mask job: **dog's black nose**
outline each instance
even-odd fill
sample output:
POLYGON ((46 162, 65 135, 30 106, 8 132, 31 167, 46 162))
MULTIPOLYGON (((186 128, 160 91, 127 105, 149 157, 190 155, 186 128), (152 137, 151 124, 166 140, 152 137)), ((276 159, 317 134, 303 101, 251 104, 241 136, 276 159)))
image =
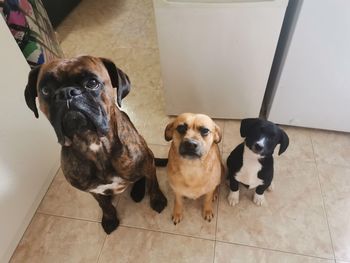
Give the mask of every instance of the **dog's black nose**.
POLYGON ((264 148, 262 146, 257 143, 254 144, 254 149, 258 152, 259 152, 264 148))
POLYGON ((72 98, 77 96, 81 94, 82 92, 78 88, 72 87, 65 87, 58 90, 55 95, 55 100, 57 101, 62 100, 66 101, 67 100, 73 99, 72 98))
POLYGON ((189 150, 196 150, 198 146, 198 142, 193 140, 187 140, 183 142, 185 148, 189 150))

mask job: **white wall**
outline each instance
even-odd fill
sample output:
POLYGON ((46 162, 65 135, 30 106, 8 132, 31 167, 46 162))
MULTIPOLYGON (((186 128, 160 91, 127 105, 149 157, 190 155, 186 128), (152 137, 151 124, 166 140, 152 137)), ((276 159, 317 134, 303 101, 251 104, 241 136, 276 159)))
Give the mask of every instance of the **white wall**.
POLYGON ((0 14, 0 72, 1 76, 0 95, 0 214, 0 262, 7 262, 11 256, 13 251, 16 247, 59 166, 59 148, 54 133, 48 121, 44 119, 42 113, 40 119, 36 119, 25 103, 24 94, 28 73, 30 69, 0 14))

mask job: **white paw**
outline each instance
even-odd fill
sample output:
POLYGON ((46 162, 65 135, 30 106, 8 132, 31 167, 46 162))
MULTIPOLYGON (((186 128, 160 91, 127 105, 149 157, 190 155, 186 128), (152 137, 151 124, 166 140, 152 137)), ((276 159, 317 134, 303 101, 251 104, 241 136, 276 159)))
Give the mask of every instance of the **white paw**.
POLYGON ((274 191, 275 187, 274 182, 271 182, 270 186, 266 189, 270 192, 274 191))
POLYGON ((256 205, 261 206, 263 205, 265 201, 264 194, 260 195, 256 193, 254 193, 254 196, 253 201, 256 205))
POLYGON ((233 206, 234 206, 239 203, 239 190, 237 191, 230 191, 230 192, 227 198, 230 205, 233 206))

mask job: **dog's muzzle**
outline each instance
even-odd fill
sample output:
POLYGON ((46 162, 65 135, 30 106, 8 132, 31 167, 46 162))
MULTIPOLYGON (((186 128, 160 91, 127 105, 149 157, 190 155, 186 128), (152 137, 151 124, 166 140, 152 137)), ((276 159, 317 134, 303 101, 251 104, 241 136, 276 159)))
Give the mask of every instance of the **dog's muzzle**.
POLYGON ((188 158, 199 158, 202 156, 200 148, 201 148, 199 142, 195 140, 189 139, 182 141, 179 147, 179 152, 181 156, 188 158))
POLYGON ((58 140, 61 145, 67 145, 68 138, 71 139, 74 134, 82 132, 86 130, 94 130, 101 136, 105 136, 108 132, 109 128, 107 115, 104 109, 94 97, 83 94, 81 90, 77 87, 65 87, 56 91, 53 103, 50 108, 50 121, 55 130, 58 140))

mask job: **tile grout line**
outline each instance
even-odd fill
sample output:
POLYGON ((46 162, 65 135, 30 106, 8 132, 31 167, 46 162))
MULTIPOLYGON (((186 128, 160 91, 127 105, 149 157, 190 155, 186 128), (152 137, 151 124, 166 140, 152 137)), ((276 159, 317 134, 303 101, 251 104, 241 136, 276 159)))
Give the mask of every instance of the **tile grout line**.
POLYGON ((222 241, 218 240, 218 242, 227 244, 232 245, 240 246, 257 249, 265 250, 274 252, 278 252, 281 253, 294 255, 307 257, 312 258, 322 259, 329 260, 334 260, 333 258, 329 258, 325 257, 311 255, 299 253, 274 249, 269 248, 261 247, 250 245, 238 243, 226 241, 222 241))
POLYGON ((215 238, 214 246, 213 263, 215 262, 216 253, 216 249, 217 239, 216 241, 217 233, 217 229, 219 218, 219 207, 220 195, 221 189, 221 185, 220 183, 218 187, 218 191, 217 196, 218 194, 217 200, 216 217, 217 217, 216 219, 215 234, 214 238, 215 238))
POLYGON ((324 214, 326 219, 327 225, 331 243, 333 255, 333 259, 336 260, 335 252, 334 248, 333 239, 330 227, 328 218, 328 214, 326 208, 324 193, 321 182, 320 177, 319 169, 317 160, 316 159, 314 145, 312 139, 310 135, 310 139, 312 147, 313 152, 314 162, 316 167, 317 177, 320 189, 322 201, 324 214))
POLYGON ((99 253, 96 263, 99 263, 100 262, 100 258, 105 244, 107 239, 107 236, 109 235, 105 234, 105 237, 99 253))
POLYGON ((44 212, 40 211, 37 211, 36 213, 48 216, 59 217, 59 218, 70 219, 75 220, 88 222, 97 223, 101 224, 101 221, 97 221, 90 219, 79 218, 73 217, 65 216, 54 214, 44 212))
POLYGON ((145 228, 143 227, 133 226, 120 224, 120 226, 128 228, 136 229, 141 230, 153 232, 162 234, 166 234, 170 235, 175 236, 187 237, 196 239, 200 240, 211 241, 215 241, 214 239, 202 237, 198 237, 184 234, 176 233, 165 231, 158 230, 154 229, 145 228))
POLYGON ((195 236, 188 235, 180 233, 176 233, 163 230, 159 230, 146 228, 137 226, 128 225, 124 224, 120 224, 120 226, 141 230, 154 232, 166 234, 172 235, 185 237, 197 239, 202 240, 211 241, 215 241, 215 239, 208 238, 195 236))
MULTIPOLYGON (((217 202, 216 215, 217 219, 216 217, 215 235, 214 237, 215 239, 214 243, 213 258, 213 263, 215 262, 216 254, 216 249, 217 239, 216 241, 217 233, 217 229, 219 218, 219 207, 220 199, 221 185, 221 181, 220 179, 220 183, 218 187, 217 198, 217 202)), ((222 160, 223 152, 224 144, 223 146, 224 141, 224 137, 225 131, 226 121, 223 122, 222 135, 222 145, 220 153, 221 153, 221 162, 222 160)), ((224 173, 224 177, 225 179, 225 175, 224 173)), ((224 165, 223 163, 222 165, 224 165)))

